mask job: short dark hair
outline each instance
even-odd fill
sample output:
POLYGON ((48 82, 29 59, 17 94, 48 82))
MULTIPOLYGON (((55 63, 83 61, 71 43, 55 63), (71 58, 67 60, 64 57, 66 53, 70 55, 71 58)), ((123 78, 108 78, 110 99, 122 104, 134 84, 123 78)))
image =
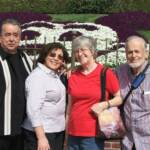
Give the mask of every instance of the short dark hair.
POLYGON ((45 61, 45 59, 51 51, 58 49, 58 48, 62 50, 63 54, 63 56, 64 60, 67 64, 69 60, 69 56, 67 51, 66 50, 66 49, 61 43, 57 42, 52 42, 54 43, 49 43, 44 46, 40 52, 39 57, 37 61, 43 64, 45 61))
POLYGON ((21 25, 19 21, 15 19, 11 18, 10 18, 3 20, 0 24, 0 35, 2 33, 2 29, 3 25, 8 24, 10 24, 18 26, 20 29, 21 31, 21 25))

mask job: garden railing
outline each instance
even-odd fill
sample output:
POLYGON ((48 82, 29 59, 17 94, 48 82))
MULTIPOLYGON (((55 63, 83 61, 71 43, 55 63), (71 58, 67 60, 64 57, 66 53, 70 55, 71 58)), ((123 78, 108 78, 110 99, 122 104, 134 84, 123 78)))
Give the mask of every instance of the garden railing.
MULTIPOLYGON (((46 43, 47 39, 45 37, 44 39, 44 43, 39 45, 38 43, 37 45, 36 36, 34 39, 34 44, 32 44, 32 47, 30 47, 31 45, 28 44, 28 38, 29 37, 25 36, 25 45, 20 47, 21 50, 26 51, 31 57, 32 55, 32 59, 34 63, 35 66, 36 62, 37 56, 38 55, 42 48, 46 43)), ((116 52, 116 64, 117 66, 119 62, 118 61, 118 54, 119 44, 118 40, 119 41, 118 39, 116 46, 115 44, 115 47, 111 48, 112 49, 108 48, 108 45, 109 39, 105 39, 106 45, 106 49, 104 50, 97 50, 97 56, 99 56, 104 55, 105 57, 105 64, 107 61, 107 54, 111 52, 116 52)), ((71 62, 70 61, 71 65, 72 69, 75 65, 75 59, 73 54, 72 52, 70 56, 71 60, 70 58, 71 62)), ((66 41, 64 37, 63 43, 61 43, 65 46, 66 45, 66 41)), ((56 38, 54 36, 53 41, 54 42, 56 42, 56 38)), ((68 49, 68 51, 71 51, 71 49, 68 49)), ((96 41, 97 44, 97 39, 95 39, 96 41)))

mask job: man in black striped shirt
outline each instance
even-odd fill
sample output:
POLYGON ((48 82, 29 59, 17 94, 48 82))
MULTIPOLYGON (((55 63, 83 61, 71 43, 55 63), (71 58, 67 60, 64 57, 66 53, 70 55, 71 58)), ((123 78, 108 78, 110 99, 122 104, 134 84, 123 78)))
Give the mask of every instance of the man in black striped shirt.
POLYGON ((21 28, 20 23, 13 19, 7 19, 2 22, 0 29, 0 150, 23 150, 23 142, 21 129, 21 125, 25 116, 25 103, 26 105, 24 88, 25 84, 25 80, 29 73, 30 73, 32 65, 32 62, 27 55, 18 49, 19 44, 21 37, 21 28))

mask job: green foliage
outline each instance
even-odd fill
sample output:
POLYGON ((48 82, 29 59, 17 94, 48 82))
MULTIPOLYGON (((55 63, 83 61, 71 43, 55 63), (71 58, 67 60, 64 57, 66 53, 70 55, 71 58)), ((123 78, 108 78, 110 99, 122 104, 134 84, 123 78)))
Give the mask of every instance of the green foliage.
POLYGON ((112 13, 116 12, 120 12, 135 11, 139 11, 150 12, 150 6, 149 8, 150 4, 150 1, 148 0, 137 0, 139 1, 135 0, 114 0, 114 2, 113 2, 111 7, 110 8, 109 12, 113 12, 112 13))
POLYGON ((11 12, 28 11, 44 13, 64 13, 65 7, 67 0, 54 0, 56 1, 52 0, 12 0, 14 1, 10 0, 0 0, 0 8, 1 12, 11 12))
POLYGON ((103 14, 48 14, 53 18, 52 21, 55 22, 82 22, 80 23, 88 22, 92 22, 94 23, 96 18, 103 16, 105 15, 103 14))
POLYGON ((13 12, 24 11, 28 11, 53 14, 57 14, 66 13, 68 14, 73 13, 78 13, 76 14, 83 13, 98 13, 96 14, 105 13, 123 12, 128 11, 139 11, 150 12, 150 0, 104 0, 0 0, 0 8, 1 12, 13 12))
POLYGON ((150 43, 150 31, 148 30, 141 30, 139 31, 138 32, 138 33, 145 37, 150 43))
POLYGON ((114 0, 77 0, 79 1, 75 0, 70 0, 69 2, 68 0, 67 7, 66 5, 68 11, 71 13, 104 13, 108 12, 109 8, 111 5, 113 1, 114 0))
POLYGON ((117 64, 113 63, 114 64, 105 63, 105 65, 106 67, 115 68, 117 67, 117 64))

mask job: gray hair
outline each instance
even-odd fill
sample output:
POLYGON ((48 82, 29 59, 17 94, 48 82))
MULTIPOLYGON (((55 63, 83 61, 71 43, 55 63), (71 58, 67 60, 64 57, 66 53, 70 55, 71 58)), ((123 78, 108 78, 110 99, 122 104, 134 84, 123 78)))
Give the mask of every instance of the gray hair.
POLYGON ((72 50, 74 51, 85 46, 86 47, 93 51, 96 51, 96 40, 93 38, 89 36, 80 36, 76 38, 75 38, 72 43, 72 50))
POLYGON ((3 26, 3 25, 8 24, 10 24, 18 26, 21 32, 21 25, 19 21, 18 23, 18 21, 14 19, 9 18, 7 19, 6 19, 1 22, 0 29, 0 34, 2 34, 3 28, 2 30, 3 26))
POLYGON ((141 37, 136 35, 131 35, 133 36, 129 36, 126 40, 125 45, 125 49, 128 49, 128 43, 133 40, 140 40, 140 42, 142 42, 145 50, 149 50, 148 49, 147 43, 145 39, 141 37))

